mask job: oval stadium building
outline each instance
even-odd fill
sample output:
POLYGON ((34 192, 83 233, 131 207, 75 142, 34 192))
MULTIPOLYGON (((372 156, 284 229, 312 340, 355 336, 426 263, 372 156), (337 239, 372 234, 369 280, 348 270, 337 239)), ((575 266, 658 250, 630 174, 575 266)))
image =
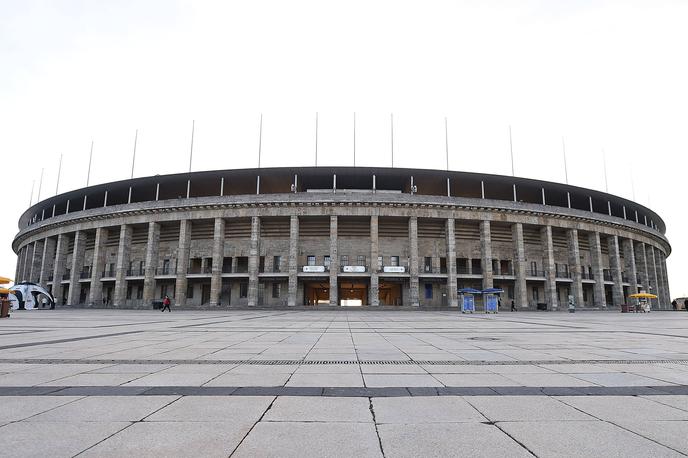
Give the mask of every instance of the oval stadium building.
MULTIPOLYGON (((519 310, 566 310, 570 295, 577 308, 620 307, 630 294, 643 290, 659 296, 651 302, 654 309, 668 309, 671 303, 665 261, 671 250, 662 219, 653 211, 635 202, 601 192, 557 183, 506 176, 434 170, 355 167, 308 167, 228 170, 145 177, 87 187, 46 199, 30 207, 21 217, 13 246, 18 258, 15 281, 36 282, 51 290, 59 306, 150 308, 152 302, 169 295, 173 308, 281 307, 332 308, 341 306, 442 308, 459 306, 460 288, 500 288, 503 309, 513 302, 519 310)), ((481 311, 480 295, 475 304, 481 311)))

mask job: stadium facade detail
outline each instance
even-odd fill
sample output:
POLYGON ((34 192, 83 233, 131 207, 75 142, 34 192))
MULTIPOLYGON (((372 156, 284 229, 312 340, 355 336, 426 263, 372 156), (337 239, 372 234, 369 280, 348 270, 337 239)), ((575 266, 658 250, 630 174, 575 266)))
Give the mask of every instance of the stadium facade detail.
POLYGON ((642 290, 659 295, 652 308, 669 308, 670 297, 665 260, 671 250, 662 219, 647 207, 606 193, 556 183, 504 176, 432 170, 349 167, 307 167, 229 170, 146 177, 77 189, 36 203, 21 216, 13 247, 18 256, 15 280, 37 282, 52 291, 58 305, 149 307, 152 301, 170 295, 174 305, 190 307, 297 306, 395 306, 450 307, 459 305, 459 288, 503 288, 502 305, 513 302, 520 309, 565 309, 570 294, 578 307, 617 307, 628 301, 627 295, 642 290))

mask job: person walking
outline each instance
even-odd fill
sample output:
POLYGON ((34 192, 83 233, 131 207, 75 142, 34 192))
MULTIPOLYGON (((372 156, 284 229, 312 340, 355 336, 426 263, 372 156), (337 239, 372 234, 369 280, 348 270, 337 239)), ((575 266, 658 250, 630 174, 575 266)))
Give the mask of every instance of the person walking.
POLYGON ((511 310, 512 312, 516 311, 515 301, 512 298, 511 305, 511 310))
POLYGON ((678 306, 676 300, 674 299, 671 303, 673 309, 675 312, 678 308, 678 306))
POLYGON ((163 306, 161 310, 161 312, 164 312, 165 308, 166 310, 167 308, 168 312, 171 312, 170 306, 171 302, 169 296, 166 295, 163 300, 163 306))

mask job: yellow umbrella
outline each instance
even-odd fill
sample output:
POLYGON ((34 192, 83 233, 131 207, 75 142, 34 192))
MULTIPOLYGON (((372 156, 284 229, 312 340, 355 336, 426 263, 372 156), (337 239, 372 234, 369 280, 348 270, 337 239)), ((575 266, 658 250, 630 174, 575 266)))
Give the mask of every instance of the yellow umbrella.
POLYGON ((4 287, 0 287, 0 294, 5 295, 9 294, 10 293, 10 289, 4 287))
POLYGON ((5 277, 0 276, 0 284, 5 284, 12 283, 13 281, 12 279, 5 277))
POLYGON ((627 296, 630 298, 639 298, 654 299, 658 298, 658 296, 653 294, 647 293, 637 293, 627 296))

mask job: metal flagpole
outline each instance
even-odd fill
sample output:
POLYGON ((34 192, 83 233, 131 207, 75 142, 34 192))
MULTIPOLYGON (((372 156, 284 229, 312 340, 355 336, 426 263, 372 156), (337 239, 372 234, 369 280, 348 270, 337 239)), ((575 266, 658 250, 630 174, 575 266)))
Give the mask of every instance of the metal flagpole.
POLYGON ((55 195, 59 194, 58 193, 60 178, 61 174, 62 158, 62 154, 61 152, 59 163, 57 180, 56 185, 55 195))
MULTIPOLYGON (((132 164, 131 173, 131 177, 133 180, 135 162, 137 145, 138 129, 136 129, 135 136, 134 146, 133 151, 132 164)), ((193 133, 192 136, 193 138, 193 133)))
POLYGON ((191 139, 190 150, 189 169, 189 173, 191 172, 192 166, 193 149, 194 143, 195 124, 195 120, 192 120, 192 126, 191 139))
POLYGON ((603 148, 602 150, 603 160, 603 164, 605 183, 605 192, 608 193, 608 182, 607 173, 606 158, 606 154, 603 148))
POLYGON ((316 112, 315 121, 315 165, 317 168, 318 160, 318 112, 316 112))
POLYGON ((32 185, 30 197, 29 208, 32 205, 33 201, 33 196, 35 184, 35 179, 32 181, 32 185))
POLYGON ((446 168, 448 172, 449 170, 449 159, 448 138, 448 127, 447 118, 446 116, 444 120, 445 122, 445 142, 446 162, 446 168))
POLYGON ((42 185, 44 170, 44 168, 42 168, 40 177, 38 193, 37 202, 40 201, 40 200, 42 185))
POLYGON ((92 140, 90 148, 89 159, 87 174, 87 180, 86 185, 88 188, 90 181, 90 176, 92 160, 93 147, 94 143, 93 140, 92 140))
POLYGON ((356 167, 356 114, 354 111, 353 116, 353 166, 356 167))
POLYGON ((390 114, 391 128, 391 166, 393 169, 394 165, 394 139, 393 118, 393 113, 390 114))
POLYGON ((566 154, 564 138, 562 135, 562 145, 564 160, 565 174, 566 184, 568 184, 568 178, 567 165, 566 154))
POLYGON ((263 115, 261 112, 260 116, 259 131, 259 138, 258 159, 258 168, 262 167, 261 166, 261 162, 262 142, 262 131, 263 119, 263 115))
POLYGON ((512 129, 510 124, 509 127, 509 134, 510 152, 511 160, 512 176, 515 176, 514 165, 513 147, 512 136, 512 129))

